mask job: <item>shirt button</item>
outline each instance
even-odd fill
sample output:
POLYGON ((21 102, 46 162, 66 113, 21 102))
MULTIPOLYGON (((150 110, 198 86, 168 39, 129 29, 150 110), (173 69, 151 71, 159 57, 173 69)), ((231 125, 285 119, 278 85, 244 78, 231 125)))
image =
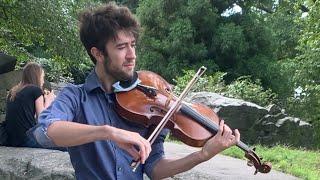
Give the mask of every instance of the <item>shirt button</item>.
POLYGON ((118 167, 118 171, 122 171, 122 168, 120 167, 118 167))

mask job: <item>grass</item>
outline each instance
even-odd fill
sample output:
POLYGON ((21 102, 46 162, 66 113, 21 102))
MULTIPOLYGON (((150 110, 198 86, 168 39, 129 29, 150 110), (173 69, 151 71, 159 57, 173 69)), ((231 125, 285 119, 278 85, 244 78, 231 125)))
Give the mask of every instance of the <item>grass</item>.
MULTIPOLYGON (((280 145, 272 147, 265 147, 257 144, 256 148, 256 152, 259 157, 263 157, 263 161, 267 161, 272 163, 272 169, 286 173, 303 179, 310 180, 315 180, 319 179, 320 175, 320 151, 313 151, 301 149, 297 149, 285 146, 280 145)), ((233 157, 237 158, 244 159, 244 152, 236 147, 232 147, 222 152, 222 154, 233 157)))

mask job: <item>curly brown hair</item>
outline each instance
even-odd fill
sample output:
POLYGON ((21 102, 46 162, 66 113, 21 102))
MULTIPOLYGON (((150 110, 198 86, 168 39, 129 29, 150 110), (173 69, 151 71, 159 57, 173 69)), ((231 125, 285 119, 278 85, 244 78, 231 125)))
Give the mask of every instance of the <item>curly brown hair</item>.
POLYGON ((80 33, 80 37, 81 41, 94 64, 96 64, 96 60, 91 54, 91 48, 95 47, 104 53, 105 53, 105 45, 111 38, 116 39, 117 35, 119 31, 123 30, 127 32, 132 33, 135 38, 138 39, 140 29, 140 25, 137 20, 130 11, 127 7, 119 6, 114 3, 115 2, 111 2, 103 6, 93 9, 89 9, 81 13, 79 17, 80 25, 79 23, 80 33))

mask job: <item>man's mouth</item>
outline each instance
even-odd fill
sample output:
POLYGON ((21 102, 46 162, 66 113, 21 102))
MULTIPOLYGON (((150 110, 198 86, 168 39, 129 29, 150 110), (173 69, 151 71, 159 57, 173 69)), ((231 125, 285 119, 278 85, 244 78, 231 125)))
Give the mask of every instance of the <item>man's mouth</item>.
POLYGON ((131 64, 125 64, 122 66, 127 67, 134 67, 134 64, 130 63, 131 64))

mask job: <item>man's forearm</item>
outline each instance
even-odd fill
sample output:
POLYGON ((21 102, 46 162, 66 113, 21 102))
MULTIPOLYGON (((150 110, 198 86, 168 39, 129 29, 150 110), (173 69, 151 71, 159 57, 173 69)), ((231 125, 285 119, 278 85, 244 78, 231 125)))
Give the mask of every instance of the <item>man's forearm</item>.
POLYGON ((179 173, 187 171, 206 160, 202 158, 201 151, 197 151, 183 158, 179 159, 168 159, 164 158, 160 160, 159 161, 155 166, 153 170, 152 177, 152 179, 160 179, 170 177, 179 173))
POLYGON ((110 132, 112 128, 113 127, 107 126, 95 126, 65 121, 57 121, 53 123, 48 127, 47 134, 54 143, 58 146, 68 147, 73 146, 79 145, 91 142, 98 140, 103 140, 109 139, 110 132))

